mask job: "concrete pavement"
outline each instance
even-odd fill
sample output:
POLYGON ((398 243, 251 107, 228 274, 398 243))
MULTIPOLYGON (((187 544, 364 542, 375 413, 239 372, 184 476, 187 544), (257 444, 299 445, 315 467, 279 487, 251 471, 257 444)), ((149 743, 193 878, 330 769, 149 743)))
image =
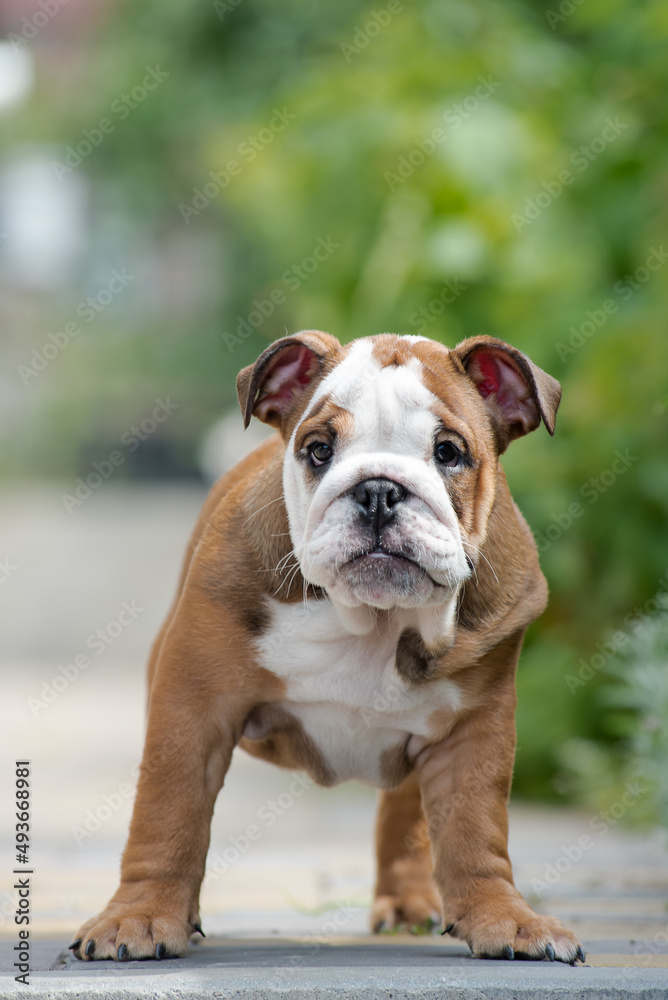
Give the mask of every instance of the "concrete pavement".
MULTIPOLYGON (((625 963, 605 964, 605 955, 596 954, 597 964, 571 968, 560 964, 472 960, 462 947, 445 944, 439 939, 398 936, 392 940, 339 939, 215 940, 193 948, 183 959, 149 963, 82 963, 68 957, 56 946, 41 949, 42 965, 50 964, 49 970, 31 972, 29 994, 37 1000, 102 996, 120 1000, 138 997, 158 997, 173 1000, 208 998, 258 998, 299 997, 362 1000, 384 998, 457 998, 463 1000, 550 1000, 554 998, 604 998, 608 1000, 664 1000, 668 994, 668 969, 649 966, 642 957, 616 953, 625 963)), ((1 996, 20 995, 26 988, 6 979, 0 981, 1 996)), ((665 951, 661 957, 668 964, 665 951)))

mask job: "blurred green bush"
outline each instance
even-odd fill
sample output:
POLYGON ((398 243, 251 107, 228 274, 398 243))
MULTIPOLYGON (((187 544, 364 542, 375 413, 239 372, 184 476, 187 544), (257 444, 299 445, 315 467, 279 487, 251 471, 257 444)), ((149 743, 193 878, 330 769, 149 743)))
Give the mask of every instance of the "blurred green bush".
POLYGON ((48 140, 58 161, 106 116, 115 127, 75 168, 90 181, 92 252, 76 290, 58 304, 63 320, 106 267, 124 263, 138 276, 124 304, 100 316, 94 327, 35 383, 25 416, 4 452, 3 466, 14 473, 71 473, 92 439, 102 456, 158 394, 171 394, 181 407, 168 432, 179 455, 192 454, 200 432, 234 402, 234 375, 272 339, 300 328, 319 327, 345 340, 386 330, 427 335, 450 345, 476 332, 490 332, 518 346, 563 383, 564 395, 554 441, 541 432, 515 444, 504 460, 513 493, 536 533, 551 591, 550 608, 529 634, 519 669, 517 794, 547 797, 572 794, 560 750, 568 740, 614 741, 600 697, 611 659, 573 690, 567 682, 659 590, 667 568, 668 465, 666 459, 668 340, 665 327, 667 172, 666 94, 668 10, 661 0, 540 4, 485 0, 380 4, 249 0, 146 0, 121 5, 58 78, 38 59, 38 86, 28 106, 8 120, 2 148, 48 140), (111 108, 143 80, 148 66, 168 75, 123 118, 111 108), (146 261, 154 262, 162 279, 150 283, 146 261))
POLYGON ((668 709, 668 590, 662 598, 659 612, 637 621, 634 634, 624 649, 610 662, 606 680, 598 693, 598 700, 612 744, 573 736, 559 750, 559 758, 564 768, 563 789, 578 800, 604 809, 623 800, 625 789, 636 799, 627 819, 639 824, 647 823, 668 825, 668 709))

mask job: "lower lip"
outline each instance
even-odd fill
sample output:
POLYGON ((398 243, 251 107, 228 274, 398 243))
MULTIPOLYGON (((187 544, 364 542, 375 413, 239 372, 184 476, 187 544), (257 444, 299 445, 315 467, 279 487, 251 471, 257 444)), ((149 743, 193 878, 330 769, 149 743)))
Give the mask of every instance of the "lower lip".
POLYGON ((365 553, 353 558, 350 562, 351 563, 364 559, 379 561, 400 561, 408 563, 419 569, 422 569, 412 560, 399 554, 390 553, 378 551, 374 551, 369 553, 365 553))
POLYGON ((357 562, 362 560, 391 561, 403 562, 413 567, 421 573, 429 577, 432 583, 436 587, 442 587, 443 585, 434 580, 425 569, 413 560, 401 555, 379 551, 375 551, 354 557, 345 564, 350 566, 357 562))

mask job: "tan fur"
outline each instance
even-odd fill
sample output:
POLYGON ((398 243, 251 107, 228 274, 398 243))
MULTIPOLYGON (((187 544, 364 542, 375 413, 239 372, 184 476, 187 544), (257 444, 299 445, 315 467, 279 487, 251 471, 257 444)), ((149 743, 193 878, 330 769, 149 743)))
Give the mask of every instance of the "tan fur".
MULTIPOLYGON (((347 352, 329 335, 309 331, 274 344, 238 378, 239 400, 247 422, 254 410, 280 430, 216 484, 211 491, 189 543, 175 602, 153 647, 149 667, 149 720, 138 792, 118 890, 105 910, 80 928, 74 953, 86 958, 148 957, 183 953, 199 921, 199 890, 204 870, 212 811, 235 745, 284 767, 305 767, 325 786, 333 780, 327 761, 283 704, 286 683, 258 664, 254 643, 266 626, 265 596, 293 603, 308 591, 299 571, 285 575, 277 567, 290 564, 291 544, 281 478, 284 447, 320 380, 347 352), (308 383, 277 407, 263 386, 280 353, 302 345, 312 352, 308 383)), ((469 441, 475 463, 459 473, 452 497, 476 570, 461 593, 455 642, 446 651, 422 648, 418 636, 406 639, 403 668, 419 684, 446 677, 457 681, 461 706, 435 705, 429 720, 429 736, 411 736, 406 745, 385 755, 381 768, 392 790, 381 793, 377 832, 378 872, 373 926, 422 923, 439 917, 478 954, 499 956, 508 948, 539 958, 552 948, 558 959, 575 961, 578 940, 553 918, 535 915, 515 889, 507 849, 507 804, 514 758, 515 669, 524 631, 545 606, 547 593, 530 530, 512 501, 497 455, 519 431, 502 427, 499 408, 481 398, 467 367, 485 347, 507 354, 513 366, 528 380, 541 417, 552 431, 559 396, 554 382, 515 350, 491 338, 473 338, 451 352, 436 344, 384 335, 375 339, 374 356, 384 365, 405 364, 416 355, 422 363, 424 382, 437 398, 436 412, 446 426, 469 441), (429 674, 419 679, 418 668, 422 656, 429 660, 429 674)), ((324 401, 314 419, 320 428, 325 418, 344 436, 349 415, 324 401)), ((304 441, 309 431, 307 420, 299 435, 304 441)))
POLYGON ((381 792, 376 829, 377 878, 371 923, 374 930, 391 930, 402 924, 413 927, 440 921, 440 901, 431 878, 432 870, 430 843, 420 799, 420 790, 417 775, 414 771, 395 789, 381 792))

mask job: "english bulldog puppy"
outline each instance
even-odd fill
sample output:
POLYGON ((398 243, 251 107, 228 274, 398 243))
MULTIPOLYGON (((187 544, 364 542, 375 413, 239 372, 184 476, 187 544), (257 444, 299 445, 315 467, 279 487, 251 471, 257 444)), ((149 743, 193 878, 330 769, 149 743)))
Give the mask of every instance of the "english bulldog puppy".
POLYGON ((190 542, 175 603, 154 645, 149 668, 150 703, 144 756, 119 888, 104 911, 83 925, 71 947, 80 958, 129 960, 183 955, 193 932, 201 932, 199 902, 214 805, 236 746, 282 767, 304 769, 322 786, 357 778, 381 790, 377 826, 377 881, 371 919, 374 930, 437 920, 477 956, 584 961, 581 943, 556 918, 536 914, 515 888, 507 848, 507 809, 515 747, 515 670, 525 629, 544 609, 548 595, 531 532, 511 497, 499 457, 513 440, 544 424, 551 435, 560 398, 560 385, 517 349, 491 336, 473 336, 452 349, 423 337, 382 334, 343 345, 327 333, 307 331, 278 340, 238 376, 237 390, 245 424, 254 416, 278 431, 213 486, 190 542))

